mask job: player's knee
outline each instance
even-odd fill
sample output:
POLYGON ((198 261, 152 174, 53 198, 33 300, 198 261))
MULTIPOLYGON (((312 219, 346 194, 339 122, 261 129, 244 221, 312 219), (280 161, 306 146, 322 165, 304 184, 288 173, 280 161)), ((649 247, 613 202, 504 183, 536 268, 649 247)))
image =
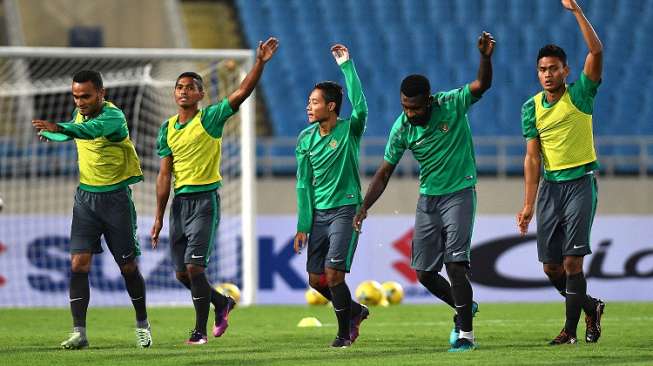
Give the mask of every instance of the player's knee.
POLYGON ((345 272, 336 270, 334 269, 327 269, 326 274, 327 285, 330 287, 334 287, 344 282, 345 276, 345 272))
POLYGON ((559 265, 555 265, 545 264, 543 267, 544 272, 550 280, 555 280, 565 275, 565 271, 563 266, 559 265))
POLYGON ((321 282, 320 277, 319 275, 309 275, 309 284, 312 288, 317 289, 322 288, 324 287, 321 282))
POLYGON ((186 268, 187 268, 187 272, 188 274, 191 278, 197 275, 203 274, 205 269, 204 268, 204 267, 191 264, 188 264, 186 268))
POLYGON ((124 275, 134 274, 137 270, 138 272, 138 267, 135 261, 131 261, 129 262, 124 264, 120 266, 121 273, 124 275))
POLYGON ((568 276, 576 274, 582 272, 583 268, 582 269, 583 263, 583 257, 573 256, 568 256, 564 258, 564 270, 568 276))
POLYGON ((90 271, 91 263, 91 258, 90 254, 77 254, 72 256, 71 263, 71 271, 75 273, 87 273, 90 271))

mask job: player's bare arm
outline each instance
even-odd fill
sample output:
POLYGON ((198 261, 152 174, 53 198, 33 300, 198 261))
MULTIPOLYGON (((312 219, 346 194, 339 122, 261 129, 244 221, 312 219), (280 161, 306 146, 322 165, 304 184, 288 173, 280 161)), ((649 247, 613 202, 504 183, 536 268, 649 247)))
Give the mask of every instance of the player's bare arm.
POLYGON ((602 43, 599 38, 588 19, 585 16, 582 10, 575 0, 561 0, 563 7, 573 13, 578 23, 584 39, 589 49, 589 52, 586 58, 583 71, 589 79, 596 82, 600 81, 602 72, 603 52, 603 48, 602 43))
POLYGON ((484 30, 478 39, 477 46, 481 56, 477 77, 477 79, 470 83, 470 93, 476 97, 481 97, 484 92, 491 87, 492 79, 492 67, 491 58, 496 42, 491 34, 485 31, 484 30))
POLYGON ((381 165, 377 170, 369 185, 362 204, 354 218, 353 222, 353 226, 356 231, 361 232, 362 224, 367 215, 367 210, 371 208, 373 205, 383 193, 396 166, 384 160, 381 165))
POLYGON ((151 233, 152 248, 156 248, 159 241, 159 235, 163 225, 163 219, 170 193, 172 169, 173 161, 172 156, 166 156, 160 160, 160 167, 156 184, 156 196, 157 202, 155 218, 151 233))
POLYGON ((522 210, 516 215, 517 224, 519 231, 522 236, 527 233, 529 224, 533 217, 535 201, 537 194, 539 184, 541 164, 540 142, 538 138, 534 138, 527 141, 527 150, 524 161, 524 187, 525 191, 524 196, 524 204, 522 210))
POLYGON ((264 42, 259 42, 256 53, 256 60, 254 65, 240 85, 238 89, 228 96, 228 101, 232 109, 236 110, 252 92, 256 86, 262 74, 265 65, 272 57, 276 51, 279 45, 279 41, 276 38, 272 37, 264 42))

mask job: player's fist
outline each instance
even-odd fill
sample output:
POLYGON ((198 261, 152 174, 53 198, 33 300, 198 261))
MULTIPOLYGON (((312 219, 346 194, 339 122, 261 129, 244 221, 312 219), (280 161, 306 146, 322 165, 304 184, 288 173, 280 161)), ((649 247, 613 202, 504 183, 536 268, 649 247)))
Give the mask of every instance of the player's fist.
POLYGON ((340 65, 349 60, 349 53, 347 47, 341 44, 336 44, 331 47, 331 52, 338 65, 340 65))
POLYGON ((576 11, 580 9, 580 8, 576 1, 574 0, 561 0, 561 3, 565 9, 572 11, 576 11))
POLYGON ((258 46, 256 56, 258 60, 265 62, 272 58, 277 49, 279 45, 279 40, 273 37, 271 37, 264 42, 260 41, 258 46))
POLYGON ((480 53, 484 56, 489 57, 492 55, 494 47, 496 42, 491 34, 488 32, 483 31, 481 35, 479 36, 478 41, 478 48, 480 53))

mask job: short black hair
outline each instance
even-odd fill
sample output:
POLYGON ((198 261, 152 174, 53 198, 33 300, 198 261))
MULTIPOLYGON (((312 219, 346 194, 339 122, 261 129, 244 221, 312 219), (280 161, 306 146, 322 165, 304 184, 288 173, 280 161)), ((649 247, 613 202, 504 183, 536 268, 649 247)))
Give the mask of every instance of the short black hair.
POLYGON ((318 89, 321 90, 326 103, 334 102, 336 104, 335 109, 336 115, 339 115, 341 107, 343 95, 343 88, 338 83, 331 81, 325 81, 315 84, 314 89, 318 89))
POLYGON ((202 77, 198 74, 194 72, 182 72, 184 73, 180 74, 176 80, 175 85, 179 82, 180 79, 184 78, 189 77, 193 79, 197 87, 200 91, 203 91, 203 81, 202 77))
POLYGON ((556 45, 552 44, 547 44, 539 50, 536 63, 539 64, 539 60, 544 57, 555 57, 561 60, 562 64, 567 66, 567 56, 564 50, 560 47, 556 45))
POLYGON ((408 76, 404 78, 401 84, 401 93, 407 97, 424 96, 430 95, 430 82, 425 76, 417 74, 413 74, 408 76))
POLYGON ((82 83, 90 81, 98 91, 103 88, 103 82, 101 73, 97 71, 91 70, 81 70, 76 72, 73 76, 73 82, 82 83))

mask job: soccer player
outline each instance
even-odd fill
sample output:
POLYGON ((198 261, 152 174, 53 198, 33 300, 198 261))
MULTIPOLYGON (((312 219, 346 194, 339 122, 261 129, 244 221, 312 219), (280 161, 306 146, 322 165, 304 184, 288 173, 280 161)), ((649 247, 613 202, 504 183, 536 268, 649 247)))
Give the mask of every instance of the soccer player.
POLYGON ((331 49, 332 55, 344 74, 348 96, 353 108, 352 115, 346 119, 339 118, 343 92, 342 87, 335 82, 326 81, 316 84, 309 97, 306 109, 310 126, 299 134, 296 150, 297 167, 297 183, 298 223, 293 247, 298 254, 307 245, 307 268, 310 286, 332 302, 338 322, 338 333, 331 346, 338 348, 347 348, 358 338, 360 323, 369 316, 368 308, 352 300, 350 291, 345 281, 345 276, 350 270, 359 234, 354 231, 351 222, 361 201, 361 193, 358 162, 360 143, 368 114, 367 105, 355 67, 345 46, 336 43, 331 49))
POLYGON ((91 268, 92 256, 102 252, 100 237, 104 236, 109 249, 120 269, 129 295, 136 312, 136 330, 137 346, 144 348, 151 346, 152 340, 146 309, 145 282, 134 259, 141 254, 136 234, 136 214, 129 186, 143 180, 139 159, 129 135, 127 123, 124 113, 112 103, 104 100, 105 92, 101 75, 98 71, 82 70, 73 75, 72 94, 76 106, 71 122, 54 123, 42 120, 31 121, 43 140, 64 141, 74 139, 77 146, 80 180, 74 200, 70 245, 71 259, 70 296, 70 306, 73 319, 73 333, 60 345, 66 349, 78 349, 88 347, 89 343, 86 334, 86 316, 90 295, 88 274, 91 268))
POLYGON ((371 181, 362 204, 353 222, 355 229, 360 231, 367 212, 382 194, 395 168, 406 149, 410 149, 420 165, 420 195, 417 205, 415 227, 412 244, 412 267, 416 270, 420 283, 433 294, 454 308, 457 314, 454 318, 455 326, 450 337, 451 351, 466 351, 475 349, 472 318, 477 309, 468 275, 470 267, 470 249, 476 202, 475 184, 477 179, 473 144, 467 114, 469 107, 478 100, 491 85, 492 77, 491 57, 495 43, 491 34, 482 32, 477 45, 481 55, 477 79, 461 88, 431 95, 429 79, 421 75, 410 75, 403 80, 401 86, 401 104, 404 111, 396 120, 391 130, 386 147, 384 160, 371 181), (444 264, 451 284, 438 273, 444 264))
POLYGON ((543 264, 543 270, 551 282, 565 299, 566 307, 566 323, 560 334, 549 343, 553 345, 577 343, 576 331, 582 307, 586 315, 586 342, 597 342, 601 334, 601 317, 605 306, 603 302, 586 294, 587 285, 583 272, 583 257, 591 253, 589 238, 597 202, 597 189, 594 171, 599 168, 593 142, 592 121, 594 98, 601 80, 602 66, 602 43, 575 0, 562 0, 562 5, 574 15, 589 49, 582 72, 575 83, 566 85, 569 68, 564 50, 555 45, 547 45, 540 49, 537 58, 537 73, 543 91, 528 99, 522 106, 522 130, 528 144, 524 162, 525 195, 523 209, 516 215, 519 232, 524 235, 533 216, 535 200, 537 194, 537 238, 538 258, 543 264), (542 159, 544 164, 543 182, 538 192, 542 159))
POLYGON ((170 216, 170 252, 177 280, 190 290, 196 314, 195 325, 186 344, 199 345, 207 343, 207 322, 211 302, 215 308, 215 322, 212 335, 219 337, 227 330, 229 313, 235 305, 235 301, 218 293, 208 282, 205 273, 213 247, 220 216, 218 189, 221 185, 220 164, 222 135, 224 126, 229 117, 236 113, 239 107, 252 92, 260 79, 266 62, 271 59, 278 47, 278 40, 270 37, 265 43, 259 42, 256 53, 256 62, 237 90, 217 103, 201 109, 199 103, 204 97, 202 77, 194 72, 184 72, 176 80, 174 95, 179 111, 161 125, 158 141, 158 153, 161 158, 156 187, 157 196, 155 221, 151 230, 152 247, 157 247, 164 214, 170 192, 171 176, 174 175, 174 195, 170 216))

